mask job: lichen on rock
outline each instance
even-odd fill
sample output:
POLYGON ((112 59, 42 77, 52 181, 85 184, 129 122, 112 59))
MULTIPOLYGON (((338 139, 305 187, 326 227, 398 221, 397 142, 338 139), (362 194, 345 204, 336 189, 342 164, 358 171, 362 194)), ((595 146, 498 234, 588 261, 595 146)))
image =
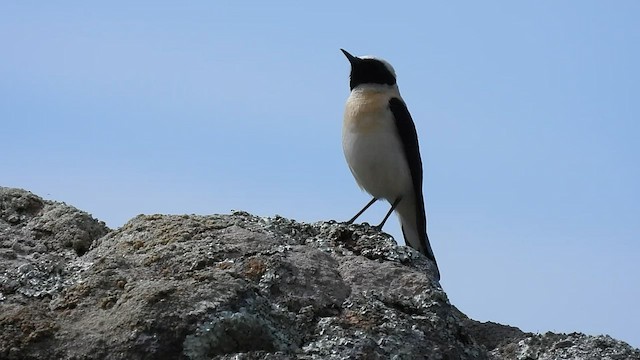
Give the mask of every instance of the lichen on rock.
POLYGON ((611 354, 624 354, 627 359, 640 359, 640 352, 619 341, 576 334, 534 335, 500 324, 474 322, 452 306, 434 275, 434 266, 426 257, 410 248, 398 246, 390 236, 367 225, 348 225, 331 221, 304 224, 277 216, 264 219, 241 211, 225 215, 139 215, 112 232, 91 216, 65 204, 47 201, 23 190, 0 188, 0 327, 0 358, 5 359, 360 359, 507 359, 561 356, 600 356, 604 359, 620 359, 611 354))

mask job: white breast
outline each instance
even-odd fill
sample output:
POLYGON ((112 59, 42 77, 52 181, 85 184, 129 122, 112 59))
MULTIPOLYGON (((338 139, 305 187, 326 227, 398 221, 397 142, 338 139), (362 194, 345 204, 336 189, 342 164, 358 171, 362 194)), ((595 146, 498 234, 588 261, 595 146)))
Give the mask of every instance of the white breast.
POLYGON ((348 164, 352 173, 360 187, 376 198, 385 199, 391 202, 395 201, 398 197, 411 194, 413 190, 410 172, 404 154, 404 150, 396 128, 395 121, 387 103, 393 94, 376 92, 360 92, 354 91, 348 99, 343 126, 343 150, 348 164))

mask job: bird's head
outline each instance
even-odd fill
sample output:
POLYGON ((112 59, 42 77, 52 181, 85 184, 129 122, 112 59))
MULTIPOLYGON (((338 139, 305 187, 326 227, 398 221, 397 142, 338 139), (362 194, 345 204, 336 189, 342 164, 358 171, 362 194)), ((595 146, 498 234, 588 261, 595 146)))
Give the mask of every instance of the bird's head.
POLYGON ((396 76, 395 71, 391 65, 385 60, 371 56, 367 56, 357 57, 352 55, 343 49, 340 49, 351 63, 350 84, 350 89, 352 90, 360 85, 371 84, 385 85, 392 86, 396 85, 396 76))

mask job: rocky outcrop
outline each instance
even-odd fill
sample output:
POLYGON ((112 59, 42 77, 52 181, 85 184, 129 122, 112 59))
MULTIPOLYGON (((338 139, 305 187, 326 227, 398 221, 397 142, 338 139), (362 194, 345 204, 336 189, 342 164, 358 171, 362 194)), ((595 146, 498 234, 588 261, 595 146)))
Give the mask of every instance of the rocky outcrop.
POLYGON ((94 219, 88 214, 63 203, 47 201, 29 192, 23 190, 0 187, 0 300, 4 306, 15 301, 56 296, 66 286, 74 283, 78 268, 81 264, 80 258, 89 248, 94 240, 106 235, 109 230, 104 223, 94 219))
POLYGON ((434 264, 413 249, 396 245, 392 238, 366 225, 349 225, 333 222, 305 224, 279 217, 262 218, 241 212, 225 215, 198 216, 140 215, 113 232, 87 214, 61 203, 46 201, 23 190, 0 188, 0 359, 427 359, 525 359, 529 358, 640 359, 640 352, 608 337, 589 337, 578 334, 526 334, 515 328, 491 323, 479 323, 467 318, 448 302, 447 297, 434 277, 434 264))

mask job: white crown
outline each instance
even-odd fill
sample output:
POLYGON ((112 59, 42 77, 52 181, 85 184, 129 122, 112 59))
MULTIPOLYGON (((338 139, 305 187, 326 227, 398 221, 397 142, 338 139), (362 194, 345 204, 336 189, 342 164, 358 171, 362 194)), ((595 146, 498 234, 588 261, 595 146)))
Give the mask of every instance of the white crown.
POLYGON ((383 59, 374 56, 368 55, 364 55, 366 56, 359 56, 359 58, 364 59, 372 59, 380 62, 384 64, 387 69, 388 70, 389 70, 394 77, 395 78, 397 77, 394 69, 390 63, 383 59))

